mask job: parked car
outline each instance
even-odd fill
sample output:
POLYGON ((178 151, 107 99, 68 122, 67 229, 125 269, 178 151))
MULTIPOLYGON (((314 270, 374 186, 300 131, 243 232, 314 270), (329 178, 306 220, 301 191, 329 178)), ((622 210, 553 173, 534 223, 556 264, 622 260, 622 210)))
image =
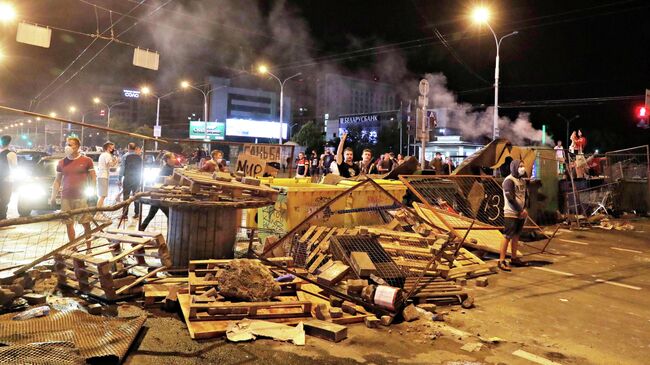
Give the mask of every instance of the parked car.
MULTIPOLYGON (((59 162, 64 157, 60 156, 47 156, 42 158, 34 167, 31 174, 25 178, 20 181, 22 181, 17 188, 18 197, 17 204, 17 209, 20 216, 27 216, 31 215, 32 211, 46 211, 59 210, 61 200, 59 191, 55 205, 50 205, 49 201, 52 191, 52 185, 56 177, 56 168, 59 162)), ((97 199, 94 187, 88 187, 85 193, 88 200, 88 206, 95 206, 97 199)))
POLYGON ((12 176, 15 181, 20 181, 28 177, 33 169, 41 158, 50 155, 46 152, 34 150, 27 150, 23 149, 16 152, 17 158, 17 162, 18 166, 11 172, 12 176))

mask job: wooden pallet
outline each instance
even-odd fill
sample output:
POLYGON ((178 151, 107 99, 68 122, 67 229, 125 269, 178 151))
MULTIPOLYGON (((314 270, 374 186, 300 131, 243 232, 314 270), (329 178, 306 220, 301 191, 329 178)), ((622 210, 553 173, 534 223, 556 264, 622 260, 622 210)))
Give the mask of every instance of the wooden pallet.
POLYGON ((175 186, 189 186, 189 194, 206 194, 211 196, 224 195, 232 198, 253 197, 266 198, 272 201, 276 200, 278 195, 278 191, 265 185, 250 185, 235 181, 227 181, 215 179, 212 174, 199 172, 175 170, 173 177, 165 182, 169 183, 173 181, 175 186))
POLYGON ((253 319, 287 318, 296 317, 307 317, 311 315, 312 302, 308 301, 301 301, 294 297, 276 297, 279 301, 257 302, 231 302, 220 300, 206 303, 196 301, 197 296, 192 294, 190 298, 189 315, 189 320, 194 321, 217 320, 228 320, 248 318, 253 319))
MULTIPOLYGON (((417 288, 410 297, 415 303, 437 302, 441 303, 460 304, 468 297, 468 294, 463 287, 439 278, 422 278, 418 284, 417 288)), ((405 289, 409 291, 413 288, 417 279, 413 277, 406 280, 405 289)))
POLYGON ((66 249, 54 255, 55 269, 59 285, 71 288, 106 301, 115 301, 130 297, 142 292, 141 284, 148 278, 153 277, 171 262, 166 244, 162 235, 140 232, 113 230, 93 234, 90 240, 90 247, 83 241, 66 249), (136 270, 145 271, 143 275, 138 277, 128 273, 136 270))

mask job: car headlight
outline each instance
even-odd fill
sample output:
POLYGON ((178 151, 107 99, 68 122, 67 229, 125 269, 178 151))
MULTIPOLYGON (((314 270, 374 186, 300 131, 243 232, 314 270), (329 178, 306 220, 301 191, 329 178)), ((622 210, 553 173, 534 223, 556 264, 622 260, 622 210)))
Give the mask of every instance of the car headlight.
POLYGON ((161 169, 159 168, 145 168, 144 171, 144 178, 145 182, 147 182, 154 181, 159 175, 161 169))
POLYGON ((28 184, 19 187, 18 192, 21 198, 24 198, 30 200, 36 200, 43 197, 47 194, 47 189, 43 185, 35 184, 28 184))
POLYGON ((28 170, 23 167, 17 167, 11 171, 11 177, 15 180, 13 181, 23 180, 27 178, 28 178, 28 170))
POLYGON ((90 198, 95 196, 95 191, 93 187, 86 187, 84 191, 85 196, 90 198))

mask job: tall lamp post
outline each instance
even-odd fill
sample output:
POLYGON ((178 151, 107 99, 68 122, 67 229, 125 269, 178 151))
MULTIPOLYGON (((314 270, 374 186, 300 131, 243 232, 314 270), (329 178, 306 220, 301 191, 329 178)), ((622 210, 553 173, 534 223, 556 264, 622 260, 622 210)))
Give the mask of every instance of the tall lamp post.
MULTIPOLYGON (((145 86, 141 88, 141 92, 145 95, 149 95, 149 94, 157 98, 156 120, 156 122, 155 126, 158 127, 160 126, 159 122, 160 112, 160 107, 161 99, 162 99, 173 94, 179 90, 174 90, 167 93, 163 95, 159 96, 153 93, 149 87, 145 86)), ((155 145, 153 150, 158 151, 158 142, 157 139, 154 143, 155 145)))
POLYGON ((198 91, 202 93, 204 98, 203 118, 204 122, 204 130, 205 134, 204 138, 206 142, 210 141, 208 134, 208 117, 209 119, 208 110, 208 97, 210 93, 218 89, 228 87, 225 85, 219 86, 206 91, 200 88, 193 85, 187 81, 181 81, 181 88, 186 89, 190 88, 198 91))
POLYGON ((283 94, 284 85, 288 80, 297 77, 303 74, 300 72, 282 80, 278 77, 269 71, 268 67, 264 65, 260 65, 258 68, 259 74, 267 74, 277 80, 280 86, 280 117, 279 119, 280 125, 279 144, 282 145, 282 142, 283 110, 284 99, 283 94))
POLYGON ((564 120, 566 124, 566 145, 564 149, 569 148, 570 144, 569 135, 570 127, 570 123, 575 120, 581 117, 579 116, 581 115, 576 115, 571 118, 570 119, 563 116, 562 114, 558 113, 557 116, 564 120))
MULTIPOLYGON (((69 114, 68 115, 68 119, 72 120, 73 115, 76 111, 77 110, 75 106, 70 106, 68 109, 69 114)), ((60 123, 60 145, 63 146, 64 137, 63 128, 63 123, 60 123)), ((70 130, 71 126, 68 122, 68 130, 70 130)))
MULTIPOLYGON (((111 104, 103 103, 99 97, 94 97, 93 99, 93 103, 97 105, 102 105, 106 107, 107 109, 107 128, 110 128, 110 123, 111 109, 116 106, 127 103, 125 102, 116 102, 111 104)), ((110 140, 109 136, 110 134, 108 131, 106 135, 106 141, 110 140)))
POLYGON ((486 25, 491 32, 494 38, 496 47, 495 73, 494 92, 493 128, 493 140, 499 137, 498 120, 498 103, 499 81, 499 54, 501 42, 506 38, 518 34, 518 31, 514 31, 498 38, 492 27, 490 25, 488 21, 490 17, 490 13, 488 9, 483 7, 479 7, 474 10, 472 16, 473 20, 477 23, 486 25))

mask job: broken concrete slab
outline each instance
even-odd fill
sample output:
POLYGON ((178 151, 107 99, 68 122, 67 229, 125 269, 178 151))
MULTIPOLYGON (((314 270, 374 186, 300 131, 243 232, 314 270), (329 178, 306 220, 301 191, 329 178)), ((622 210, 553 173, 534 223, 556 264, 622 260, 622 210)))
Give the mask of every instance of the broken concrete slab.
POLYGON ((405 307, 402 313, 403 315, 404 320, 408 322, 414 321, 418 319, 420 315, 416 308, 413 304, 409 304, 409 305, 405 307))
POLYGON ((480 351, 483 345, 482 343, 478 342, 471 342, 473 343, 468 343, 462 346, 461 349, 462 350, 469 352, 476 352, 480 351))
POLYGON ((267 301, 280 294, 281 290, 279 283, 276 282, 269 268, 256 260, 240 259, 235 259, 228 263, 228 268, 218 271, 216 277, 218 283, 219 293, 226 298, 232 298, 255 302, 262 301, 267 301))

